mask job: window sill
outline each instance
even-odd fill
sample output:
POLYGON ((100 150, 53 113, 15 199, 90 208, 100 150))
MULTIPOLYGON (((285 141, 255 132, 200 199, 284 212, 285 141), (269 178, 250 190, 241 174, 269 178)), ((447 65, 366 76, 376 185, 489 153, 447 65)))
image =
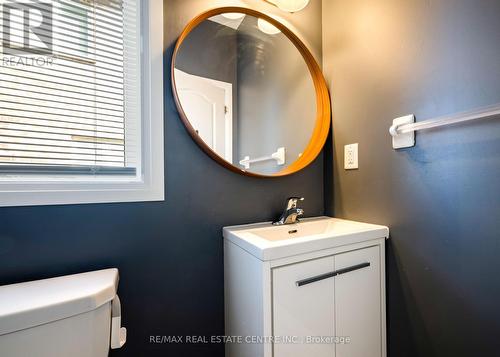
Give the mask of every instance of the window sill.
POLYGON ((9 187, 9 191, 2 191, 1 187, 4 183, 0 184, 0 207, 13 206, 28 206, 51 205, 106 203, 131 202, 160 201, 164 201, 164 193, 163 180, 160 179, 156 182, 132 181, 109 181, 97 180, 94 182, 89 181, 73 182, 40 182, 8 183, 9 187))

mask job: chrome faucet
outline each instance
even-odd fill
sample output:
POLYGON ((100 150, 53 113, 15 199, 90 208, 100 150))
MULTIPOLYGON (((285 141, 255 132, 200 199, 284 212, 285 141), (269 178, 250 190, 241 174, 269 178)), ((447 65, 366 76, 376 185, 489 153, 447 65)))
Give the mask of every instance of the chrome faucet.
POLYGON ((300 208, 297 208, 298 201, 302 201, 305 199, 302 197, 289 197, 287 201, 286 207, 279 220, 273 223, 273 225, 284 225, 289 224, 298 223, 299 221, 298 217, 304 214, 304 210, 300 208))

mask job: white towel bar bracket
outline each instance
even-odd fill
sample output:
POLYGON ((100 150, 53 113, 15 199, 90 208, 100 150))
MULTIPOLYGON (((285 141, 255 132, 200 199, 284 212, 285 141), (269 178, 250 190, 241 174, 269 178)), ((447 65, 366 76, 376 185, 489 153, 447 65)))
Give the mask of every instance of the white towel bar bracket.
POLYGON ((411 124, 415 122, 415 116, 413 114, 401 117, 400 117, 393 120, 393 124, 390 128, 389 131, 392 137, 392 144, 394 149, 406 148, 411 147, 415 145, 415 132, 411 131, 407 133, 398 133, 397 128, 403 125, 407 124, 411 124))

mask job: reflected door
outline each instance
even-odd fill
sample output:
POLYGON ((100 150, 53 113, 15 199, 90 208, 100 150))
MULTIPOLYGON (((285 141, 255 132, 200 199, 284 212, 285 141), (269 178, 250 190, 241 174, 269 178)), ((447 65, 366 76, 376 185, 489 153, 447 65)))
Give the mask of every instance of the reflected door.
POLYGON ((191 124, 199 136, 220 156, 228 161, 232 162, 232 84, 190 74, 176 69, 175 72, 176 84, 179 97, 183 104, 183 109, 191 124))

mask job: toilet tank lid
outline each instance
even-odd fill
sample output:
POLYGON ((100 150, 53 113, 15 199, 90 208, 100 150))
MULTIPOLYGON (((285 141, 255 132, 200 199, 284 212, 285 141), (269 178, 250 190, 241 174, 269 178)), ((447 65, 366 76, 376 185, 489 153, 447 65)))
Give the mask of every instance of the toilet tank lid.
POLYGON ((94 310, 115 298, 118 282, 118 269, 108 269, 35 281, 2 286, 0 288, 0 335, 14 332, 94 310))

